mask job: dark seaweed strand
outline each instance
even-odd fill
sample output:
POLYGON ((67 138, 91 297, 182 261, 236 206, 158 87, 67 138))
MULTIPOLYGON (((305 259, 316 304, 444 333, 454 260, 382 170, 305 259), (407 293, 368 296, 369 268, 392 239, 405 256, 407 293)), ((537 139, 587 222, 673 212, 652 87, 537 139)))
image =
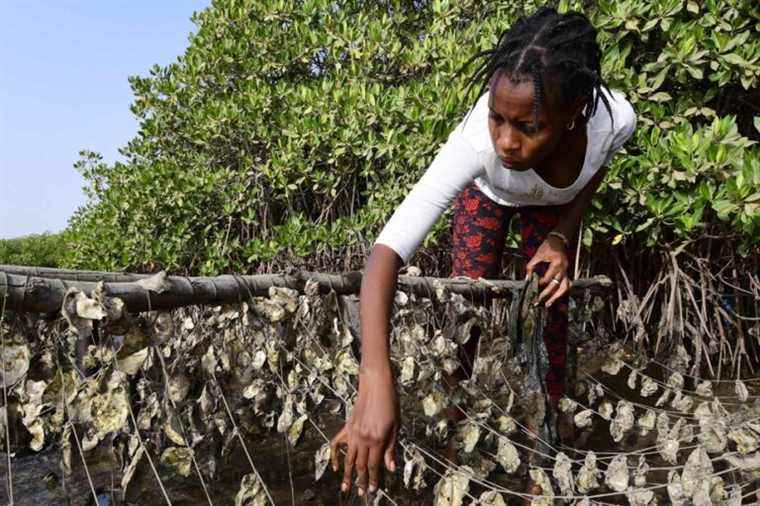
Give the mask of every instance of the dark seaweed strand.
POLYGON ((588 105, 580 115, 584 125, 596 111, 600 98, 609 114, 614 127, 614 119, 607 95, 602 92, 602 87, 608 89, 601 76, 601 50, 596 40, 597 31, 584 14, 573 11, 561 14, 551 7, 542 7, 530 16, 520 18, 508 29, 501 33, 495 47, 478 53, 468 60, 459 72, 478 59, 483 60, 469 78, 466 90, 468 94, 476 83, 480 83, 478 98, 492 83, 492 79, 498 78, 497 73, 503 74, 516 81, 532 80, 534 88, 534 115, 537 119, 541 105, 546 97, 546 87, 551 88, 557 105, 568 106, 580 98, 588 105))

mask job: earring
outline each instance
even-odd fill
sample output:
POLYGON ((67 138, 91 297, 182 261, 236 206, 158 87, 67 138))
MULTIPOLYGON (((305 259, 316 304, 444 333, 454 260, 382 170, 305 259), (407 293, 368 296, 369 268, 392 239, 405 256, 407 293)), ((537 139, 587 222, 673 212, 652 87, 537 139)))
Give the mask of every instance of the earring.
POLYGON ((566 125, 567 130, 573 130, 575 125, 574 124, 574 118, 572 119, 570 123, 566 125))

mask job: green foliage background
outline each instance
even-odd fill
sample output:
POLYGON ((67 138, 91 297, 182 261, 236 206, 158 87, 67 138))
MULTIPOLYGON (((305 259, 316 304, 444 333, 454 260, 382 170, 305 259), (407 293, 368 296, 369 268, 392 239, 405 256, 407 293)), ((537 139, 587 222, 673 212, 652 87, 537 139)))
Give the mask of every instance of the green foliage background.
POLYGON ((35 266, 56 268, 62 266, 65 258, 65 242, 63 234, 42 233, 44 234, 34 234, 12 239, 0 239, 0 264, 35 266))
MULTIPOLYGON (((130 77, 135 99, 131 109, 141 122, 137 135, 122 151, 128 162, 106 165, 97 153, 83 152, 77 166, 87 181, 88 202, 73 217, 65 236, 70 248, 65 263, 76 268, 147 270, 159 268, 204 274, 261 271, 300 263, 333 271, 360 267, 373 240, 394 209, 428 166, 441 143, 477 97, 465 95, 465 78, 454 73, 474 52, 491 47, 502 29, 542 2, 467 0, 367 1, 356 0, 218 0, 193 18, 198 27, 184 55, 167 67, 153 66, 148 77, 130 77)), ((755 0, 602 0, 591 2, 560 1, 559 9, 584 9, 598 28, 604 53, 604 75, 611 87, 625 91, 639 114, 638 128, 624 155, 617 155, 586 219, 583 245, 598 253, 632 244, 659 251, 705 237, 732 240, 742 256, 756 255, 760 229, 760 97, 760 8, 755 0)), ((447 220, 441 219, 422 249, 446 260, 447 220)))

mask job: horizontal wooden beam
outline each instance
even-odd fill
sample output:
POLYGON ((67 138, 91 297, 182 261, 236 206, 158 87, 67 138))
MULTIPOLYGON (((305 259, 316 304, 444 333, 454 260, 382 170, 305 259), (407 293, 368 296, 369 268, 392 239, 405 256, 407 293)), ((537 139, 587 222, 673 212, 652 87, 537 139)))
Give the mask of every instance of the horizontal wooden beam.
MULTIPOLYGON (((242 302, 253 296, 267 296, 270 286, 293 288, 302 293, 308 279, 316 282, 320 292, 325 294, 333 290, 340 295, 359 294, 363 272, 355 271, 334 274, 303 271, 285 274, 240 275, 223 275, 212 277, 169 276, 162 272, 152 275, 87 271, 74 271, 33 268, 25 274, 22 266, 0 266, 0 304, 13 311, 48 313, 60 310, 64 294, 72 286, 90 295, 99 282, 103 282, 104 291, 108 296, 121 298, 129 312, 138 312, 153 309, 169 309, 192 305, 215 305, 242 302)), ((524 281, 510 280, 473 280, 469 278, 439 278, 401 275, 398 279, 398 289, 424 297, 434 297, 437 288, 444 287, 450 292, 478 300, 505 297, 522 288, 524 281)), ((605 290, 613 285, 606 275, 575 280, 571 295, 584 290, 605 290)))

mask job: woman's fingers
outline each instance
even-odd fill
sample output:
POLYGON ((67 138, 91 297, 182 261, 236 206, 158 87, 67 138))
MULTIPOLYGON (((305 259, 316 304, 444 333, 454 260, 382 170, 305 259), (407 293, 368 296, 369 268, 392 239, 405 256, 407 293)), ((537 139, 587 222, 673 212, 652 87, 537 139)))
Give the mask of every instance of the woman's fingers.
POLYGON ((539 261, 539 257, 536 253, 529 261, 526 266, 526 275, 525 280, 527 281, 533 272, 535 268, 539 261))
MULTIPOLYGON (((371 494, 375 492, 379 486, 381 465, 384 457, 386 467, 391 471, 395 471, 394 451, 396 429, 395 428, 389 441, 390 446, 386 449, 379 445, 372 445, 349 443, 344 462, 344 471, 341 486, 341 492, 350 491, 354 469, 357 477, 358 494, 363 495, 368 489, 371 494)), ((331 464, 334 471, 338 471, 340 463, 339 458, 341 446, 348 443, 348 428, 346 424, 330 442, 331 454, 331 464)))
POLYGON ((395 449, 397 430, 397 426, 394 426, 393 430, 384 454, 384 461, 386 469, 391 472, 394 472, 396 468, 395 461, 395 449))
POLYGON ((556 289, 560 285, 552 282, 547 285, 536 299, 534 305, 538 305, 542 303, 543 300, 551 295, 556 289))
POLYGON ((369 449, 368 456, 367 470, 368 470, 368 491, 371 495, 379 488, 380 473, 383 457, 383 448, 380 446, 374 446, 369 449))
POLYGON ((369 449, 363 446, 358 448, 356 456, 356 465, 355 465, 357 477, 358 496, 363 496, 367 488, 367 476, 368 474, 367 469, 369 449))
POLYGON ((331 441, 330 446, 330 454, 331 464, 334 472, 337 472, 339 468, 339 457, 340 445, 347 443, 347 437, 348 433, 347 429, 347 425, 344 425, 342 429, 335 435, 331 441))
POLYGON ((565 276, 565 270, 559 261, 549 265, 544 275, 541 279, 539 285, 546 285, 535 301, 535 305, 539 304, 553 293, 560 285, 562 280, 565 276), (557 282, 553 281, 557 278, 557 282))
POLYGON ((561 297, 568 292, 572 287, 572 282, 568 278, 564 278, 558 288, 551 297, 546 303, 546 308, 550 307, 557 299, 561 297))
POLYGON ((350 444, 348 449, 344 463, 344 473, 342 482, 341 487, 341 491, 345 492, 350 490, 351 484, 352 473, 354 465, 357 455, 357 450, 355 445, 350 444))
POLYGON ((539 282, 541 286, 554 284, 556 288, 556 283, 551 283, 552 279, 564 277, 564 274, 566 270, 565 266, 562 265, 561 261, 556 260, 550 262, 544 274, 541 278, 539 282))

